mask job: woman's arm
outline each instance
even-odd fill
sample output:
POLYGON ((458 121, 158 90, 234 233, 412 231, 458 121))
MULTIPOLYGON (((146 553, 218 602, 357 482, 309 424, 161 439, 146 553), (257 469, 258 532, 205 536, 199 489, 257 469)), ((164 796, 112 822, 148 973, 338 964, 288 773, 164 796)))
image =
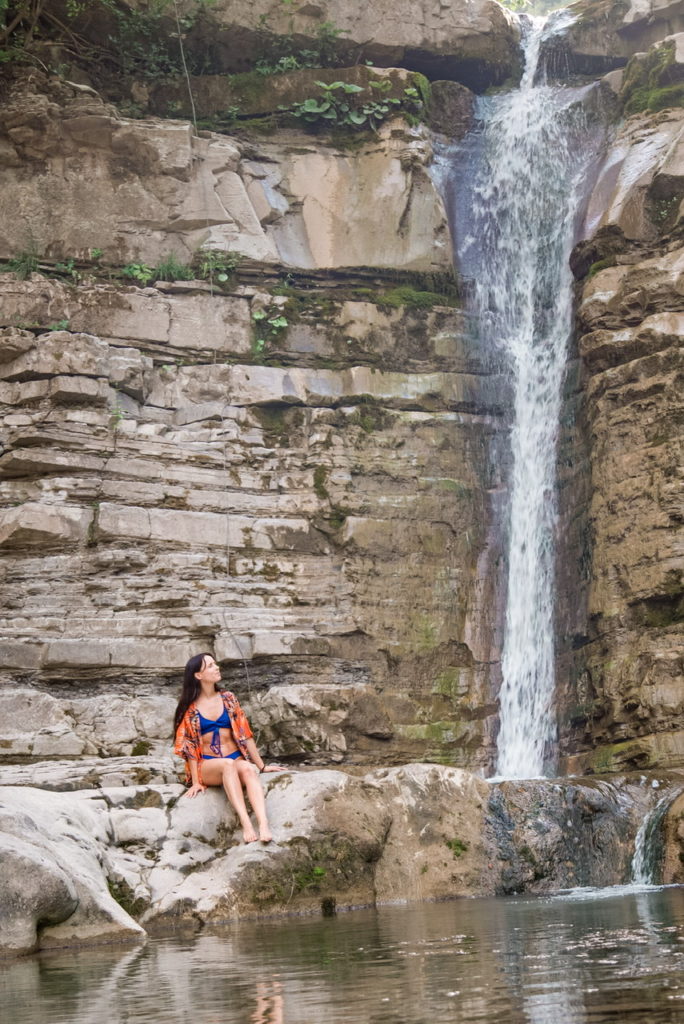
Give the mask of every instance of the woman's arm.
POLYGON ((192 798, 205 791, 207 787, 199 781, 198 762, 189 758, 187 762, 191 778, 191 783, 190 787, 185 795, 192 798))
POLYGON ((256 744, 252 738, 246 739, 246 745, 250 758, 259 770, 260 773, 267 772, 275 772, 284 770, 283 766, 275 764, 266 765, 258 751, 256 744))

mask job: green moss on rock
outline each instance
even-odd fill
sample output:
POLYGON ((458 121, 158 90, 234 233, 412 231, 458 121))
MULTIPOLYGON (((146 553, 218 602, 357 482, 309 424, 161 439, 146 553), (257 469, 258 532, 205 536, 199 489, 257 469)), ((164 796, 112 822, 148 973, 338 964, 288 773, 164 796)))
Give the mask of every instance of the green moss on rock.
POLYGON ((615 266, 617 261, 616 258, 611 256, 597 261, 591 264, 587 274, 587 278, 591 278, 601 271, 608 268, 615 266))
POLYGON ((645 56, 639 55, 632 58, 627 66, 620 97, 624 114, 629 115, 645 111, 658 111, 668 107, 684 106, 684 66, 676 62, 676 49, 674 40, 670 40, 651 48, 645 56))

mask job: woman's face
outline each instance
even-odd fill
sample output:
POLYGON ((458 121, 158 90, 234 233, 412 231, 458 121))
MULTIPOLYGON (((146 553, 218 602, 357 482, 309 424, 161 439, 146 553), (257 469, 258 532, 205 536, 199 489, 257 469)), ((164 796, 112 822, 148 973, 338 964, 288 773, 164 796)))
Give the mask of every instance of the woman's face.
POLYGON ((221 673, 219 668, 213 657, 208 655, 204 657, 200 671, 195 674, 200 683, 206 682, 214 684, 220 681, 221 677, 221 673))

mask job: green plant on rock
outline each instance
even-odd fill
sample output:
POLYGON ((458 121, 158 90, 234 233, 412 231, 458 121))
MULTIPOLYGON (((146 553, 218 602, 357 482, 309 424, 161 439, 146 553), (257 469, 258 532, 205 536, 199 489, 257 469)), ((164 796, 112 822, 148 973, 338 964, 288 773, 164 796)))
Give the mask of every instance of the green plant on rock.
POLYGON ((113 432, 116 433, 125 417, 125 411, 117 402, 110 414, 110 426, 113 432))
POLYGON ((255 62, 254 69, 258 74, 265 76, 275 75, 310 68, 322 68, 340 66, 346 62, 340 50, 340 39, 348 31, 340 29, 331 21, 325 21, 318 27, 313 45, 309 48, 301 48, 294 32, 292 18, 289 32, 284 34, 274 32, 269 23, 268 15, 264 14, 259 17, 259 26, 262 36, 262 50, 255 62))
POLYGON ((198 276, 201 279, 222 284, 229 283, 233 279, 243 257, 240 253, 214 249, 201 249, 196 253, 193 263, 198 276))
POLYGON ((279 307, 271 306, 265 309, 256 309, 252 314, 252 320, 255 326, 255 335, 252 345, 252 357, 259 362, 266 354, 271 344, 278 340, 289 325, 287 317, 283 315, 279 307))
POLYGON ((468 851, 469 845, 466 841, 456 838, 450 840, 446 840, 445 844, 450 850, 455 858, 460 858, 464 852, 468 851))
POLYGON ((136 281, 145 286, 154 278, 155 273, 154 269, 143 263, 130 263, 123 267, 121 271, 122 276, 136 281))
POLYGON ((620 96, 625 114, 629 115, 648 110, 653 112, 669 107, 684 106, 684 70, 676 59, 674 39, 653 47, 646 55, 637 55, 630 60, 626 69, 620 96))
POLYGON ((181 264, 173 252, 161 261, 153 273, 156 280, 168 281, 171 282, 179 280, 192 280, 194 276, 193 268, 189 265, 181 264))
POLYGON ((609 256, 592 263, 587 273, 587 278, 590 279, 602 270, 615 266, 617 262, 616 257, 612 256, 609 256))
POLYGON ((81 276, 75 265, 75 260, 72 258, 55 263, 53 270, 56 274, 68 276, 77 284, 81 276))
POLYGON ((182 53, 182 39, 213 0, 189 0, 180 7, 175 0, 140 0, 135 4, 122 0, 65 0, 59 5, 44 0, 0 0, 0 62, 31 63, 45 70, 63 70, 66 66, 58 60, 48 69, 52 51, 61 55, 68 51, 70 60, 87 66, 89 71, 102 69, 129 76, 156 78, 183 73, 186 65, 192 75, 208 70, 206 54, 201 52, 182 53), (93 39, 92 28, 95 22, 103 29, 93 39))
POLYGON ((28 279, 31 275, 39 269, 39 257, 35 246, 32 244, 9 260, 7 264, 9 270, 13 271, 19 280, 24 281, 28 279))
POLYGON ((280 110, 288 113, 297 120, 312 127, 346 128, 375 131, 381 123, 400 111, 412 120, 417 120, 424 110, 425 105, 418 88, 413 85, 405 87, 400 96, 387 96, 393 87, 390 78, 377 78, 369 83, 368 90, 351 82, 314 82, 320 90, 319 96, 312 96, 290 106, 281 106, 280 110))
POLYGON ((287 112, 296 119, 312 127, 349 128, 353 130, 368 129, 375 131, 384 120, 401 109, 410 118, 416 118, 425 109, 418 88, 410 85, 404 89, 401 97, 385 95, 393 88, 389 78, 377 78, 369 83, 370 97, 362 86, 352 83, 337 81, 331 83, 315 82, 321 91, 319 95, 280 109, 287 112), (374 98, 374 93, 379 93, 378 98, 374 98))
POLYGON ((289 109, 293 116, 308 124, 314 125, 324 121, 332 122, 335 126, 348 125, 360 125, 365 123, 365 117, 350 103, 349 96, 364 92, 362 87, 356 84, 339 81, 328 83, 318 81, 314 82, 322 91, 320 97, 310 97, 300 103, 293 104, 289 109))
MULTIPOLYGON (((237 105, 230 105, 214 115, 197 119, 197 128, 218 133, 229 133, 233 130, 241 115, 241 108, 237 105)), ((174 107, 180 107, 180 103, 168 104, 167 111, 170 115, 174 116, 174 107)))

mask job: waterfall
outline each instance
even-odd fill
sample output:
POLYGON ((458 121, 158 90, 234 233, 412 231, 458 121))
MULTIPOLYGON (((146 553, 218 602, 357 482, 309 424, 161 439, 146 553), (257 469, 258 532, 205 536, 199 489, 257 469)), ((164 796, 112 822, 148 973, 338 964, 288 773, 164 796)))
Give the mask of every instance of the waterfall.
POLYGON ((643 885, 658 885, 660 880, 658 876, 663 852, 662 847, 661 825, 666 814, 674 801, 684 790, 680 787, 664 793, 653 809, 648 813, 640 825, 635 838, 635 846, 631 868, 631 878, 633 883, 643 885))
POLYGON ((539 46, 546 26, 543 19, 524 19, 524 72, 519 89, 477 100, 476 116, 479 126, 460 147, 461 172, 449 175, 447 202, 456 224, 456 258, 463 276, 471 280, 471 312, 480 347, 498 353, 513 387, 512 461, 508 531, 508 579, 502 660, 497 775, 510 778, 535 777, 554 770, 552 746, 556 730, 554 707, 554 572, 556 513, 556 445, 567 344, 572 329, 573 293, 569 260, 586 185, 587 172, 597 149, 589 129, 579 100, 586 91, 535 83, 539 46))

